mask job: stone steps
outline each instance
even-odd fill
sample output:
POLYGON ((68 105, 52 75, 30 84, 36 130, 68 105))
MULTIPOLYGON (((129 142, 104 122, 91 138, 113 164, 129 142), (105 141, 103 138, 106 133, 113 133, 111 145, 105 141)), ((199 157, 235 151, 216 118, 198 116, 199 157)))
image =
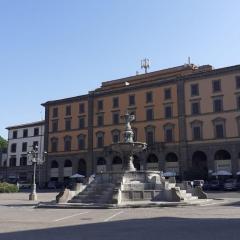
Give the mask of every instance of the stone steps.
POLYGON ((112 200, 111 199, 115 185, 114 187, 114 184, 107 183, 103 184, 91 183, 84 191, 80 193, 71 200, 70 201, 70 202, 75 203, 108 203, 112 200))

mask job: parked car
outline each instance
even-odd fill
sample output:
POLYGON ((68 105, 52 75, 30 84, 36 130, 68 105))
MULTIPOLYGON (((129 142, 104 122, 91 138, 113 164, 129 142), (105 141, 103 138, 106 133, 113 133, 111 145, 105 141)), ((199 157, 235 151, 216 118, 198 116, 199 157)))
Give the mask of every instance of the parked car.
POLYGON ((49 183, 48 181, 47 188, 50 189, 56 189, 56 182, 52 181, 50 181, 49 183))
POLYGON ((197 187, 198 186, 203 187, 204 183, 204 180, 194 180, 193 183, 193 187, 197 187))
POLYGON ((223 188, 223 183, 221 181, 217 180, 213 180, 209 182, 209 189, 212 190, 219 190, 223 188))
POLYGON ((17 184, 20 190, 21 189, 30 189, 31 187, 31 183, 30 183, 26 181, 21 181, 17 182, 17 184))
POLYGON ((223 186, 224 190, 228 191, 226 190, 236 190, 237 188, 237 180, 235 179, 227 179, 224 184, 224 188, 223 186))

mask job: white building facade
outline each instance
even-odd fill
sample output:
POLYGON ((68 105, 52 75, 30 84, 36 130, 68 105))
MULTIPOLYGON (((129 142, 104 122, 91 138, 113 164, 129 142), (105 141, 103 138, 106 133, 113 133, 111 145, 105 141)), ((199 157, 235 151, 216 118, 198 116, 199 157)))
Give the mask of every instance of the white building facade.
MULTIPOLYGON (((6 128, 8 131, 8 140, 7 163, 7 178, 15 178, 24 181, 31 180, 33 174, 31 161, 29 161, 27 154, 33 147, 38 146, 38 151, 40 155, 44 152, 44 121, 35 122, 19 125, 11 126, 6 128)), ((40 172, 40 166, 39 168, 39 174, 40 172)), ((39 176, 40 178, 40 173, 39 176)))

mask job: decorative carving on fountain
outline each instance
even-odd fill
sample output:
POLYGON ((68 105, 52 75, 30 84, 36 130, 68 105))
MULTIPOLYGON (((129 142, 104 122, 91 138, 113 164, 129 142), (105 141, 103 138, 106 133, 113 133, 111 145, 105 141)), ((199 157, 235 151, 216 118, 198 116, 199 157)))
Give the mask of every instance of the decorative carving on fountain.
POLYGON ((140 152, 146 149, 147 145, 146 143, 138 142, 134 142, 133 138, 134 136, 133 130, 132 130, 131 126, 131 122, 135 120, 135 115, 130 115, 127 111, 126 114, 121 117, 121 118, 125 120, 125 129, 123 133, 123 142, 116 143, 111 145, 111 149, 123 155, 124 164, 123 165, 123 170, 130 171, 136 171, 136 170, 133 163, 133 154, 140 152))

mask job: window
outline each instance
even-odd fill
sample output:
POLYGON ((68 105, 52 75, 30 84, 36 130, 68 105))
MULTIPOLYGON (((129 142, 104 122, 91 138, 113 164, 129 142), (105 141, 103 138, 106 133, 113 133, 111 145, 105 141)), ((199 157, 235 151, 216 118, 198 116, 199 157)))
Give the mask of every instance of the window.
POLYGON ((80 119, 79 117, 79 129, 84 129, 85 127, 85 118, 81 117, 80 119))
POLYGON ((71 106, 66 106, 66 116, 67 116, 71 115, 71 106))
POLYGON ((172 142, 173 140, 173 132, 171 128, 167 128, 169 129, 166 129, 165 134, 165 141, 168 142, 172 142))
POLYGON ((102 148, 104 146, 103 141, 103 136, 98 136, 97 139, 97 146, 98 148, 102 148))
POLYGON ((193 140, 200 140, 201 138, 201 130, 200 126, 195 126, 191 129, 193 129, 193 140))
POLYGON ((225 119, 221 118, 217 118, 213 120, 214 134, 216 139, 217 138, 224 138, 225 136, 225 119))
POLYGON ((151 92, 147 92, 146 95, 146 103, 152 103, 153 101, 153 93, 151 92))
POLYGON ((71 137, 69 136, 65 136, 64 139, 64 151, 71 151, 71 137))
POLYGON ((155 141, 155 127, 153 126, 149 126, 145 127, 146 143, 149 145, 153 145, 155 141))
POLYGON ((119 98, 118 97, 114 97, 113 100, 113 108, 118 108, 119 106, 119 98))
POLYGON ((17 139, 17 133, 18 133, 16 129, 14 132, 13 130, 13 139, 17 139))
POLYGON ((101 148, 104 147, 104 133, 102 132, 97 132, 96 135, 97 141, 96 145, 97 143, 97 148, 101 148))
POLYGON ((99 126, 103 126, 104 124, 104 119, 103 115, 98 115, 97 118, 97 125, 99 126))
POLYGON ((203 122, 198 120, 193 120, 195 121, 191 122, 192 134, 192 140, 198 140, 202 139, 202 128, 203 122))
POLYGON ((166 88, 168 89, 164 89, 164 99, 166 100, 171 99, 171 88, 166 88))
POLYGON ((172 123, 168 123, 163 126, 164 130, 164 138, 165 142, 173 142, 174 140, 174 125, 172 123))
POLYGON ((22 152, 26 152, 27 150, 27 142, 23 142, 22 145, 22 152))
POLYGON ((213 112, 222 112, 223 110, 223 105, 222 98, 216 98, 218 99, 213 99, 213 112))
POLYGON ((53 122, 52 120, 52 132, 57 132, 58 130, 58 120, 54 120, 53 122))
POLYGON ((97 103, 98 109, 98 111, 102 111, 103 109, 103 100, 99 100, 97 103))
POLYGON ((11 157, 9 163, 10 167, 15 167, 16 165, 16 157, 11 157))
POLYGON ((113 130, 112 133, 112 142, 114 143, 118 143, 120 140, 120 131, 118 130, 113 130))
POLYGON ((16 152, 17 145, 18 144, 14 143, 12 144, 11 145, 11 152, 14 153, 16 152))
POLYGON ((236 89, 240 89, 240 76, 236 76, 236 89))
POLYGON ((26 166, 27 164, 27 157, 25 156, 21 156, 20 159, 20 166, 26 166))
POLYGON ((113 113, 113 116, 112 114, 113 119, 111 120, 113 120, 113 124, 119 124, 119 113, 113 113))
POLYGON ((135 105, 135 95, 129 95, 129 104, 130 106, 135 105))
POLYGON ((150 109, 146 109, 146 120, 149 121, 153 120, 153 114, 154 116, 153 111, 153 110, 151 107, 150 109))
POLYGON ((53 109, 52 116, 53 118, 58 117, 58 108, 56 107, 54 108, 53 109))
POLYGON ((223 138, 224 136, 224 129, 223 124, 219 124, 221 123, 217 124, 216 124, 215 128, 216 134, 216 138, 223 138))
POLYGON ((84 150, 85 148, 85 135, 81 134, 78 136, 78 146, 79 150, 84 150))
POLYGON ((51 152, 57 152, 58 150, 58 139, 54 137, 55 138, 51 138, 51 152))
POLYGON ((217 92, 221 91, 221 81, 219 80, 214 80, 212 83, 213 92, 217 92))
POLYGON ((172 106, 165 106, 165 118, 172 118, 172 106))
POLYGON ((191 96, 199 96, 199 85, 197 84, 192 84, 191 87, 191 96))
POLYGON ((236 99, 237 110, 240 110, 240 96, 237 96, 236 99))
POLYGON ((65 130, 71 130, 71 119, 65 119, 65 130))
POLYGON ((39 128, 34 128, 34 136, 38 136, 39 134, 39 128))
POLYGON ((80 103, 79 106, 79 113, 82 114, 85 112, 85 104, 84 103, 80 103))
POLYGON ((191 111, 192 115, 196 115, 200 114, 200 102, 192 102, 191 105, 191 111))
POLYGON ((33 144, 33 149, 39 148, 38 147, 39 145, 38 141, 34 141, 33 144))
POLYGON ((29 137, 28 136, 28 129, 24 129, 23 132, 23 138, 29 137))

